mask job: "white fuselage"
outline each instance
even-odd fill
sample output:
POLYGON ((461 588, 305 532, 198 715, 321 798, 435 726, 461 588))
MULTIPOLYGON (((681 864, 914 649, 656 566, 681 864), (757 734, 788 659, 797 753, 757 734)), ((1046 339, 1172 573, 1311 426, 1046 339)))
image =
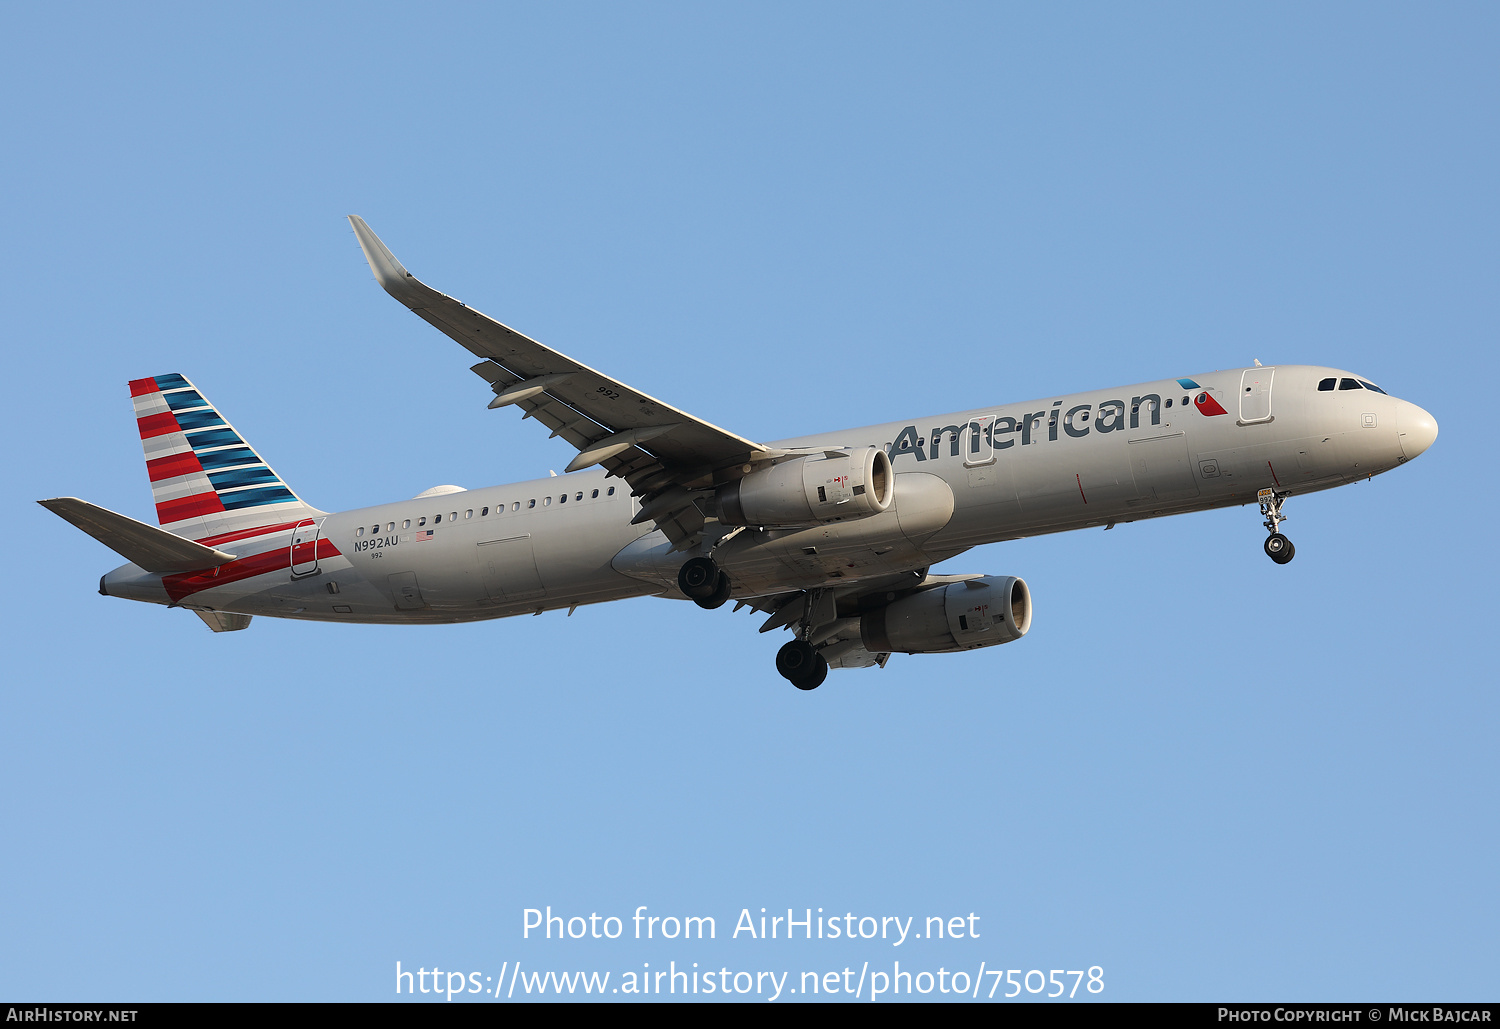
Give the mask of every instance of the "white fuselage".
MULTIPOLYGON (((1256 501, 1260 488, 1301 495, 1389 471, 1432 443, 1431 417, 1413 404, 1369 389, 1318 391, 1319 380, 1353 378, 1335 369, 1282 365, 1197 375, 1192 389, 1173 379, 870 426, 778 442, 783 448, 875 446, 889 450, 897 476, 893 508, 879 515, 811 528, 741 531, 713 551, 739 598, 846 583, 921 568, 980 544, 1256 501)), ((598 470, 413 499, 256 530, 211 543, 237 560, 207 572, 155 575, 128 564, 104 576, 100 592, 131 599, 235 613, 351 622, 424 623, 486 619, 644 595, 677 595, 676 571, 686 558, 705 552, 731 531, 711 522, 700 547, 675 554, 660 532, 630 522, 640 509, 625 483, 598 470)))

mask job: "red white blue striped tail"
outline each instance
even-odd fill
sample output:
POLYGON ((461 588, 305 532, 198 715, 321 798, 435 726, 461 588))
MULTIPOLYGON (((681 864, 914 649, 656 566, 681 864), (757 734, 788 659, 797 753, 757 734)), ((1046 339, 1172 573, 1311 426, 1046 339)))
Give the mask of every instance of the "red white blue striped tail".
POLYGON ((194 541, 255 526, 285 522, 320 513, 299 499, 187 379, 176 373, 134 380, 129 383, 160 526, 194 541))

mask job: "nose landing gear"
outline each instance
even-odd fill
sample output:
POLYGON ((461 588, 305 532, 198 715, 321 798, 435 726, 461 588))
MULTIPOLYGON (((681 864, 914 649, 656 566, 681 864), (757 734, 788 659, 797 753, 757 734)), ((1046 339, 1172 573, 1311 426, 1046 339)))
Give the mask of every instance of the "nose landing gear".
POLYGON ((1270 534, 1264 544, 1264 550, 1269 557, 1278 564, 1285 564, 1291 561, 1295 554, 1295 547, 1287 537, 1279 532, 1279 524, 1287 518, 1282 513, 1282 506, 1288 495, 1278 493, 1273 487, 1259 490, 1258 499, 1261 512, 1265 517, 1264 524, 1270 534))
POLYGON ((1267 555, 1274 561, 1280 564, 1284 564, 1290 561, 1295 553, 1295 547, 1285 535, 1278 532, 1270 535, 1264 543, 1264 549, 1267 555))

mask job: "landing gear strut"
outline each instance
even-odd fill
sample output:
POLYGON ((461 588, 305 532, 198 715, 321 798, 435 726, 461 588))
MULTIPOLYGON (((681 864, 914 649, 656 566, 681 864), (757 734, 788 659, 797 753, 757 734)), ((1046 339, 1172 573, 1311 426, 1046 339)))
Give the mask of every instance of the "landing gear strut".
POLYGON ((779 651, 776 658, 777 671, 799 689, 806 691, 816 689, 825 679, 829 670, 827 660, 808 642, 798 639, 787 643, 779 651))
POLYGON ((1269 557, 1278 564, 1285 564, 1292 560, 1295 554, 1295 547, 1287 537, 1279 532, 1279 524, 1286 519, 1281 510, 1287 495, 1278 493, 1272 487, 1258 491, 1258 499, 1261 512, 1265 517, 1264 524, 1270 534, 1264 544, 1264 550, 1269 557))
POLYGON ((703 608, 710 610, 720 607, 730 598, 731 586, 728 576, 722 572, 712 558, 698 557, 686 561, 679 570, 678 585, 683 594, 703 608))

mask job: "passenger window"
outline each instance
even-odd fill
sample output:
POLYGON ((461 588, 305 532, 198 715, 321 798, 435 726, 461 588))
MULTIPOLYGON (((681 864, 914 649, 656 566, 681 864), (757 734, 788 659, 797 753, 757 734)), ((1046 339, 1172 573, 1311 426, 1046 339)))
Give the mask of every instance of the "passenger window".
POLYGON ((370 531, 372 535, 379 534, 380 528, 378 522, 376 525, 372 526, 370 531))
POLYGON ((1317 387, 1318 391, 1334 391, 1336 382, 1336 377, 1329 377, 1320 380, 1317 387))
POLYGON ((1171 408, 1173 405, 1173 398, 1167 398, 1164 405, 1168 408, 1171 408))
POLYGON ((456 521, 458 516, 456 511, 455 512, 450 513, 450 521, 456 521))
POLYGON ((581 491, 576 494, 575 501, 581 501, 583 498, 583 494, 581 491))
POLYGON ((489 507, 482 507, 481 513, 481 517, 486 517, 489 513, 489 507))
POLYGON ((591 495, 591 499, 597 499, 599 495, 599 489, 594 489, 591 495))
MULTIPOLYGON (((470 509, 465 511, 465 518, 467 519, 472 518, 474 513, 472 509, 470 509)), ((487 511, 487 507, 485 510, 487 511)))
POLYGON ((568 495, 564 494, 559 497, 559 503, 566 503, 568 499, 568 495))
POLYGON ((548 496, 543 499, 543 506, 550 506, 552 500, 552 496, 548 496))
POLYGON ((407 529, 411 528, 411 519, 404 519, 402 525, 403 529, 407 529))
POLYGON ((1346 390, 1358 390, 1362 388, 1357 380, 1350 378, 1341 379, 1339 388, 1341 391, 1346 390))
POLYGON ((535 499, 531 499, 528 503, 528 509, 534 509, 537 503, 535 499))
POLYGON ((1187 406, 1189 403, 1189 398, 1186 396, 1184 396, 1181 402, 1183 406, 1187 406))
POLYGON ((608 488, 607 493, 608 496, 613 496, 615 493, 615 487, 612 486, 608 488))
POLYGON ((387 528, 387 532, 393 532, 395 529, 395 521, 388 523, 387 528))
POLYGON ((363 526, 358 527, 356 532, 356 536, 359 537, 363 536, 364 532, 363 526))
POLYGON ((418 518, 418 526, 426 526, 427 520, 425 516, 418 518))
POLYGON ((434 524, 441 523, 443 517, 440 513, 435 516, 434 520, 434 524))
POLYGON ((517 501, 512 503, 512 510, 517 512, 520 508, 520 503, 521 502, 517 501))

